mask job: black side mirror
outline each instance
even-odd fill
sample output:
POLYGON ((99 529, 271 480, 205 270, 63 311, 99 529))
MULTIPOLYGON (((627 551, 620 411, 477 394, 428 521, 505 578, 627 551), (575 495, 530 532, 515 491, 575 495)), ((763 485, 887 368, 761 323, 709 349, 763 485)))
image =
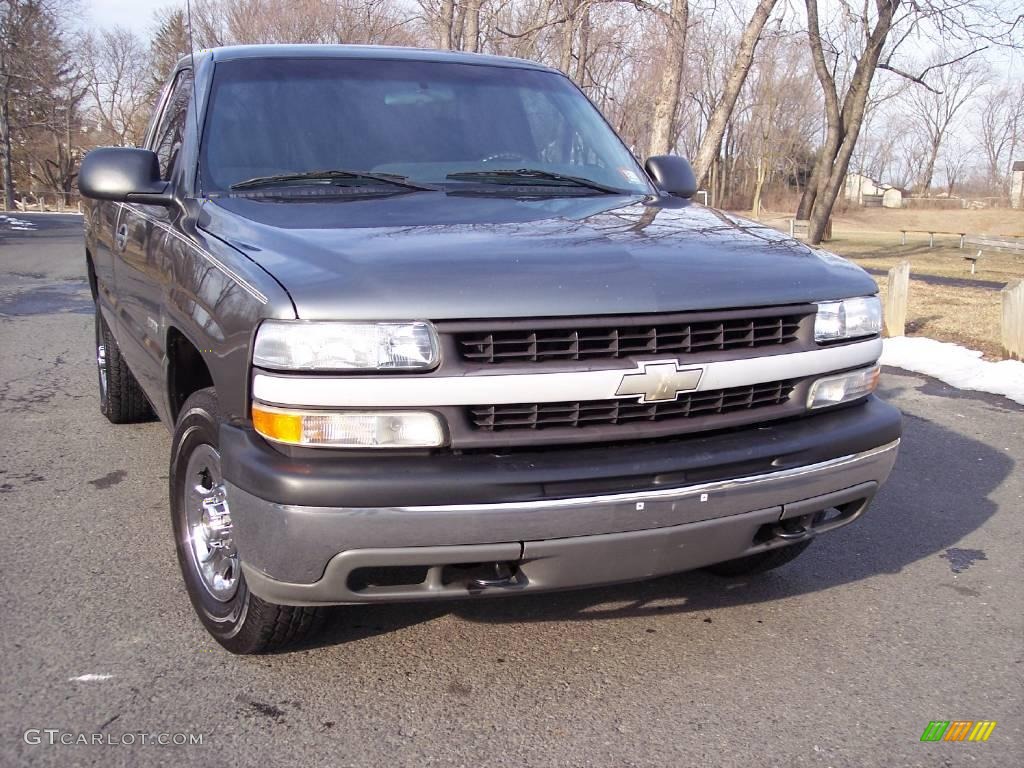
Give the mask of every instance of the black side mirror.
POLYGON ((648 158, 645 165, 646 170, 654 180, 658 188, 673 195, 684 198, 691 198, 697 193, 697 181, 690 163, 682 157, 671 155, 660 155, 648 158))
POLYGON ((83 196, 94 199, 168 206, 173 203, 169 182, 161 180, 158 158, 152 151, 133 148, 105 147, 92 150, 83 159, 78 177, 78 187, 83 196))

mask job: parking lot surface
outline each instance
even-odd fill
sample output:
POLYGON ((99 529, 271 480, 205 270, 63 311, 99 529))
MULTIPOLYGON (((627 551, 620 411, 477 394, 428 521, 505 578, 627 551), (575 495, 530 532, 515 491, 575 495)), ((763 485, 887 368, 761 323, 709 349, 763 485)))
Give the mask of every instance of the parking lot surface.
POLYGON ((389 766, 1012 766, 1024 764, 1024 408, 1002 399, 954 390, 924 377, 886 370, 883 394, 905 412, 905 437, 893 476, 862 521, 820 539, 793 564, 755 579, 723 579, 699 572, 609 588, 497 601, 336 609, 317 642, 283 654, 243 658, 228 655, 204 634, 180 583, 167 506, 168 433, 160 423, 114 427, 99 413, 89 298, 79 216, 19 214, 31 227, 0 227, 0 558, 2 565, 0 765, 389 766), (932 720, 995 720, 987 743, 919 741, 932 720), (103 744, 49 744, 44 728, 94 740, 103 744), (152 744, 160 736, 201 735, 201 745, 152 744))

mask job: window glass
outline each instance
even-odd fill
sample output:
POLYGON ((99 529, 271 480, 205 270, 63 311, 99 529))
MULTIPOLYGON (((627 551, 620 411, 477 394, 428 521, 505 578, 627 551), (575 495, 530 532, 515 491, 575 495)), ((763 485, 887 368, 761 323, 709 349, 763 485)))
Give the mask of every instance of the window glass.
POLYGON ((158 155, 161 177, 164 181, 170 180, 182 142, 187 112, 192 94, 192 71, 183 69, 177 77, 154 136, 152 149, 158 155))
POLYGON ((398 174, 423 183, 444 183, 448 174, 471 171, 527 168, 583 177, 623 191, 646 194, 651 191, 635 160, 590 102, 563 75, 537 70, 444 62, 388 60, 264 58, 227 61, 216 64, 210 107, 205 122, 201 162, 203 191, 220 192, 239 182, 256 177, 321 170, 343 170, 398 174))

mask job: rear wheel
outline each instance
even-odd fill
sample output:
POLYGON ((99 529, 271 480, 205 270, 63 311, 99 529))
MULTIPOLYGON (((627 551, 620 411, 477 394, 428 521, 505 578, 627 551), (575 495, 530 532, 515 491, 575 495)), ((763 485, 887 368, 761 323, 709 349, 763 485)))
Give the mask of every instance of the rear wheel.
POLYGON ((172 518, 178 558, 190 600, 201 622, 217 642, 230 651, 240 654, 262 653, 299 640, 315 631, 322 622, 323 609, 283 606, 264 601, 248 590, 232 535, 231 513, 222 475, 218 441, 219 411, 214 389, 206 388, 191 395, 182 408, 173 438, 170 474, 170 494, 172 518))
POLYGON ((97 303, 95 311, 95 345, 101 412, 114 424, 130 423, 147 420, 153 418, 153 411, 141 387, 128 367, 97 303))
POLYGON ((716 575, 728 577, 742 576, 759 574, 779 567, 790 562, 800 555, 810 546, 812 539, 808 538, 797 543, 708 566, 704 569, 716 575))

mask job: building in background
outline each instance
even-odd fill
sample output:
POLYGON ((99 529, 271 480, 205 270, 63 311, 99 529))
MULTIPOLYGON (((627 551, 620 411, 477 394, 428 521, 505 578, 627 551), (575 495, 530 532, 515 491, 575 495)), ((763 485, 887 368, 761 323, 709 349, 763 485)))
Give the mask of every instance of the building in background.
POLYGON ((886 183, 880 183, 865 175, 858 173, 849 173, 845 181, 845 199, 853 203, 868 207, 903 208, 903 191, 886 183))

